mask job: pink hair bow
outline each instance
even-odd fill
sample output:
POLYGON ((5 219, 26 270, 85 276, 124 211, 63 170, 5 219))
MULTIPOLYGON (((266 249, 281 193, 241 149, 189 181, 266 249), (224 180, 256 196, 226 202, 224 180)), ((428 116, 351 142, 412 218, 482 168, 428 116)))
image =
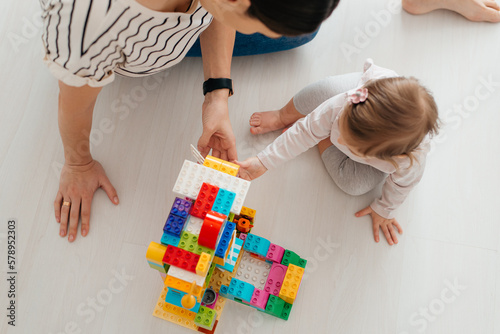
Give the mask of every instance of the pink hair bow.
POLYGON ((365 102, 368 96, 368 89, 366 88, 359 88, 354 91, 350 91, 348 94, 347 99, 348 101, 354 104, 357 104, 361 102, 365 102))

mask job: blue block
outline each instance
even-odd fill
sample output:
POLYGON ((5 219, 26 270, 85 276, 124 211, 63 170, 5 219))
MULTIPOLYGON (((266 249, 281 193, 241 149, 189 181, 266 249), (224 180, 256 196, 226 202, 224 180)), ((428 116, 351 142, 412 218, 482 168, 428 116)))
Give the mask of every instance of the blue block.
POLYGON ((219 295, 225 298, 232 300, 234 300, 233 296, 229 295, 228 292, 228 286, 222 285, 221 286, 219 290, 219 295))
POLYGON ((225 261, 225 265, 223 266, 218 265, 220 264, 216 264, 216 266, 229 272, 233 272, 236 263, 241 250, 243 244, 243 240, 236 238, 234 242, 235 245, 233 254, 229 253, 228 256, 225 261))
POLYGON ((236 226, 234 223, 230 222, 226 222, 224 229, 219 240, 219 242, 216 249, 215 256, 217 256, 223 259, 224 259, 226 251, 227 251, 233 232, 234 231, 236 226))
POLYGON ((193 202, 177 197, 176 198, 170 212, 170 214, 183 218, 187 218, 193 202))
POLYGON ((184 227, 185 222, 187 218, 183 218, 170 214, 165 224, 163 231, 174 236, 180 237, 180 235, 184 227))
POLYGON ((219 189, 219 191, 213 205, 212 210, 213 211, 223 214, 227 216, 229 215, 231 209, 236 196, 237 195, 233 192, 223 189, 219 189))
MULTIPOLYGON (((186 309, 186 308, 182 306, 182 297, 188 293, 186 293, 169 287, 168 290, 167 294, 165 298, 165 302, 172 304, 181 308, 186 309)), ((193 308, 187 310, 197 313, 201 305, 198 301, 193 308)))
POLYGON ((177 247, 180 241, 180 238, 169 234, 164 232, 161 239, 161 243, 164 245, 170 245, 175 246, 177 247))
POLYGON ((271 243, 266 239, 253 234, 248 234, 245 241, 243 248, 243 249, 252 253, 254 253, 261 256, 265 258, 267 255, 267 253, 271 243))
POLYGON ((251 284, 240 280, 235 278, 232 278, 227 291, 227 295, 229 295, 233 297, 233 299, 236 298, 243 300, 249 303, 251 300, 255 287, 251 284))

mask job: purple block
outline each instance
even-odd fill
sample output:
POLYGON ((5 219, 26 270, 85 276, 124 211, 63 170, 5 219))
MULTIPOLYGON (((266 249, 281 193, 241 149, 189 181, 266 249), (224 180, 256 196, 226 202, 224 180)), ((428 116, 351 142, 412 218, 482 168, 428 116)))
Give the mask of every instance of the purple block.
POLYGON ((269 293, 262 290, 255 288, 254 292, 250 301, 250 305, 257 307, 264 310, 267 304, 269 297, 269 293))
POLYGON ((192 202, 178 197, 175 199, 170 213, 174 215, 182 218, 186 218, 189 214, 192 204, 192 202))
POLYGON ((266 259, 274 262, 281 263, 285 250, 284 248, 278 245, 271 243, 266 256, 266 259))
POLYGON ((263 291, 273 295, 278 296, 285 276, 286 275, 287 267, 283 265, 277 263, 273 263, 271 268, 263 291))

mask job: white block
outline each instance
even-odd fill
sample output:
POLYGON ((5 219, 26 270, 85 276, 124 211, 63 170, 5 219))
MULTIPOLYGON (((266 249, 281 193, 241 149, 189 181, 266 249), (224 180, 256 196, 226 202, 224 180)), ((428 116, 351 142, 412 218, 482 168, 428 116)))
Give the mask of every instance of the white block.
POLYGON ((257 259, 251 256, 248 252, 244 251, 243 255, 238 268, 237 267, 235 278, 246 282, 251 284, 257 288, 263 290, 265 285, 272 265, 265 261, 257 259))
POLYGON ((203 287, 206 278, 206 274, 205 276, 201 276, 196 274, 177 267, 171 265, 167 273, 167 275, 183 280, 191 284, 194 280, 198 286, 203 287))
POLYGON ((203 224, 203 219, 195 217, 190 215, 189 218, 188 222, 187 222, 185 227, 185 231, 189 232, 195 235, 199 235, 201 228, 203 224))

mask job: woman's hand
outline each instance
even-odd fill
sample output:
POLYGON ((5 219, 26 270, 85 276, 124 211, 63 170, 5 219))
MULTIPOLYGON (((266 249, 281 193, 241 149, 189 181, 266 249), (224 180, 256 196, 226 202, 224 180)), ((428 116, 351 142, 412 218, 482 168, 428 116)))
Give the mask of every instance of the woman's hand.
POLYGON ((376 242, 379 242, 379 227, 383 231, 388 243, 391 245, 399 243, 394 228, 395 226, 400 234, 404 233, 396 219, 387 219, 379 215, 369 206, 355 213, 355 217, 360 217, 370 214, 372 221, 374 238, 376 242))
POLYGON ((240 165, 239 176, 244 179, 250 181, 255 179, 264 174, 268 170, 257 157, 251 157, 242 162, 234 161, 234 163, 240 165))
POLYGON ((81 235, 84 237, 88 234, 89 230, 90 208, 95 191, 99 188, 103 188, 111 201, 115 204, 119 203, 116 191, 106 175, 105 171, 99 162, 93 160, 88 163, 83 165, 71 165, 65 164, 62 169, 61 173, 59 189, 54 203, 54 207, 56 220, 60 225, 60 237, 66 236, 69 223, 69 234, 68 241, 73 242, 76 237, 79 218, 80 214, 82 219, 81 228, 81 235))
POLYGON ((226 89, 220 89, 206 94, 202 109, 203 113, 202 118, 203 128, 203 132, 198 142, 198 149, 204 157, 212 150, 212 156, 228 161, 236 160, 237 156, 235 138, 231 125, 228 112, 228 99, 229 91, 226 89))

